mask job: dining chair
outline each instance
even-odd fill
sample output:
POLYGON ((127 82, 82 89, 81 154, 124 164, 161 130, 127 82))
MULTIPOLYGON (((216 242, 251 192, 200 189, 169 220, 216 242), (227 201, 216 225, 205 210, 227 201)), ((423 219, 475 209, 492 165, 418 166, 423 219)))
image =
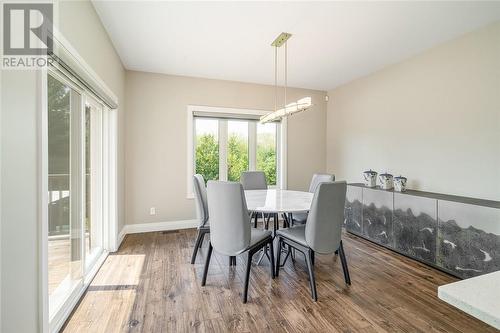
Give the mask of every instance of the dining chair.
POLYGON ((214 250, 223 255, 234 256, 247 252, 246 272, 244 286, 243 303, 247 302, 248 287, 252 258, 254 254, 266 246, 270 245, 270 262, 271 276, 274 280, 275 274, 273 248, 273 240, 271 231, 252 228, 250 223, 244 191, 241 184, 236 182, 208 181, 208 207, 210 218, 210 241, 201 285, 205 287, 212 251, 214 250))
MULTIPOLYGON (((243 171, 240 176, 240 181, 242 185, 244 190, 264 190, 268 188, 267 182, 266 180, 265 173, 261 171, 243 171)), ((254 219, 254 228, 257 228, 259 213, 252 213, 250 218, 254 219)), ((267 225, 269 220, 268 214, 261 214, 265 224, 265 229, 267 229, 267 225), (267 222, 265 221, 267 217, 267 222)))
POLYGON ((245 171, 241 173, 240 180, 244 190, 260 190, 267 189, 268 187, 265 175, 265 173, 261 171, 245 171))
POLYGON ((324 254, 330 254, 338 250, 340 255, 345 281, 349 286, 351 283, 347 263, 341 237, 342 233, 342 225, 344 218, 344 210, 347 184, 344 180, 340 182, 322 183, 318 185, 313 197, 310 211, 305 225, 297 226, 277 231, 278 246, 276 270, 276 276, 279 275, 281 249, 283 244, 295 249, 304 254, 308 271, 312 298, 317 302, 317 294, 314 270, 314 257, 315 253, 324 254))
MULTIPOLYGON (((315 193, 316 189, 320 183, 325 182, 331 182, 335 181, 335 176, 332 174, 323 174, 315 173, 312 177, 309 188, 309 192, 314 193, 315 193)), ((291 220, 292 224, 299 223, 297 224, 302 224, 306 223, 308 213, 295 213, 294 215, 293 213, 291 220)))
POLYGON ((201 246, 205 235, 210 232, 209 220, 207 198, 207 193, 204 179, 201 174, 195 174, 193 177, 193 183, 194 195, 196 210, 196 215, 199 222, 197 236, 191 260, 191 264, 194 264, 197 256, 198 250, 201 246))

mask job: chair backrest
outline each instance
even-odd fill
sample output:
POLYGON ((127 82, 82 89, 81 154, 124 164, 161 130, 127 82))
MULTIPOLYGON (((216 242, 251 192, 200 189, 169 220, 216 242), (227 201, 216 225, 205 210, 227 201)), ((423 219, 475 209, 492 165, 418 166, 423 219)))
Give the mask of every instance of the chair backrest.
POLYGON ((246 203, 243 187, 240 183, 235 182, 209 181, 207 187, 208 191, 208 206, 210 218, 210 240, 215 250, 222 254, 229 255, 235 255, 246 249, 250 245, 251 231, 251 225, 246 203))
POLYGON ((193 177, 193 182, 195 203, 197 216, 200 222, 199 226, 204 226, 208 222, 209 216, 208 212, 207 193, 205 183, 203 176, 199 174, 195 174, 193 177))
POLYGON ((310 210, 308 216, 305 229, 305 239, 308 246, 318 253, 328 254, 333 252, 338 249, 340 245, 342 225, 344 218, 344 210, 347 184, 344 180, 339 182, 320 183, 317 188, 314 194, 310 210))
POLYGON ((325 182, 331 182, 335 181, 335 176, 330 174, 319 174, 317 173, 313 175, 310 185, 309 190, 309 192, 314 193, 316 192, 316 189, 319 184, 325 182))
POLYGON ((244 190, 258 190, 267 189, 267 183, 265 175, 265 173, 261 171, 245 171, 241 173, 240 180, 244 190))

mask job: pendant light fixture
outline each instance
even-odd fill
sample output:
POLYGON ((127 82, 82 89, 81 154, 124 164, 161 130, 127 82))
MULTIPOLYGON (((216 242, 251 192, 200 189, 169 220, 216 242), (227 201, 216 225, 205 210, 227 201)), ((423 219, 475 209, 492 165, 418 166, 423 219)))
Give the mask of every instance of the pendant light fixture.
POLYGON ((274 111, 260 118, 260 123, 265 123, 279 120, 292 114, 306 110, 312 106, 311 97, 306 97, 294 102, 287 104, 287 45, 288 39, 292 36, 290 33, 282 32, 273 42, 271 45, 275 48, 275 65, 274 63, 275 71, 275 106, 274 111), (284 107, 279 109, 278 108, 278 49, 282 46, 284 46, 285 59, 284 60, 284 107))

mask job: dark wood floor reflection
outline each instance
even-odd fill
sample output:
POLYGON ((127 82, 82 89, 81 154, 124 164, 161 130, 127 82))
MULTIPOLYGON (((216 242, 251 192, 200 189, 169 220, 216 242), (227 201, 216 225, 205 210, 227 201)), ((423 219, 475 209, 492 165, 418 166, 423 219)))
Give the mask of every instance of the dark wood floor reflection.
POLYGON ((350 235, 345 235, 344 241, 353 286, 345 286, 339 259, 333 255, 317 256, 315 268, 319 301, 315 303, 311 300, 305 262, 298 253, 295 265, 289 260, 276 280, 270 280, 268 261, 252 268, 248 304, 241 303, 244 273, 244 257, 238 257, 237 267, 229 267, 228 257, 214 254, 205 288, 200 286, 207 245, 205 241, 194 266, 189 263, 196 230, 172 231, 128 235, 117 253, 109 256, 65 326, 63 332, 187 332, 202 331, 217 332, 232 331, 244 332, 281 331, 298 332, 496 332, 496 330, 444 303, 437 298, 437 286, 456 280, 445 274, 350 235))

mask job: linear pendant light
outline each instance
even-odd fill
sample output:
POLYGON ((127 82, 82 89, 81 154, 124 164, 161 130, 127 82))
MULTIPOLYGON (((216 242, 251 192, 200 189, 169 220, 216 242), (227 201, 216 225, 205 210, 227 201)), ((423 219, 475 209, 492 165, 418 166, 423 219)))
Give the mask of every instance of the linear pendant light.
POLYGON ((265 123, 275 121, 296 113, 306 110, 313 105, 312 104, 311 97, 306 97, 292 103, 286 104, 287 100, 287 41, 292 36, 290 33, 282 32, 271 44, 275 49, 275 106, 274 111, 260 118, 260 123, 265 123), (278 54, 278 48, 284 45, 285 50, 284 87, 284 107, 279 109, 277 108, 278 100, 278 60, 277 62, 278 54))

